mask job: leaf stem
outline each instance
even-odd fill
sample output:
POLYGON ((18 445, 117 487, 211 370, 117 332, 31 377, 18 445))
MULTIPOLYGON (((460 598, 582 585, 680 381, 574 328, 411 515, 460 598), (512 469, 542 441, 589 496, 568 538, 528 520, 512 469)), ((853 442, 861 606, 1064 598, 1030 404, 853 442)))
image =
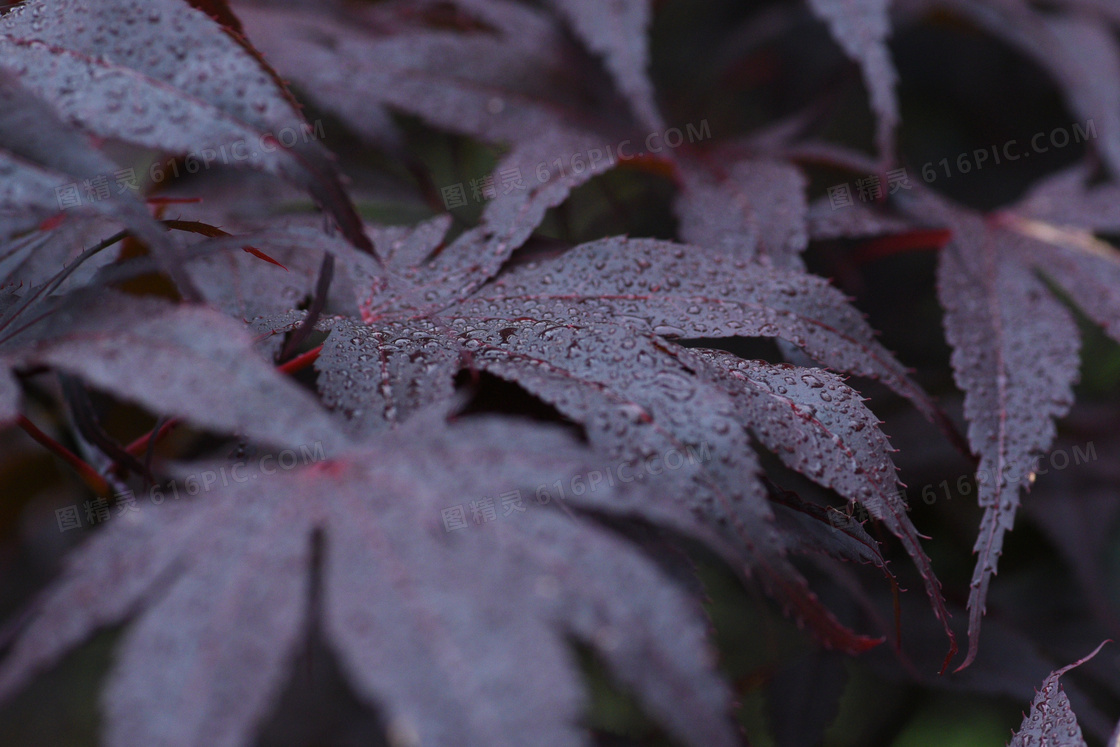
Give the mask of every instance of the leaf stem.
POLYGON ((853 261, 859 265, 899 254, 915 251, 940 249, 953 237, 949 230, 935 229, 922 229, 899 234, 878 237, 865 242, 854 252, 853 261))
POLYGON ((279 371, 286 374, 292 374, 302 370, 313 364, 321 354, 323 346, 320 345, 286 362, 278 367, 279 371))
POLYGON ((111 492, 109 484, 94 468, 64 446, 43 432, 23 415, 19 415, 17 420, 19 427, 32 438, 69 464, 96 493, 104 495, 111 492))
POLYGON ((138 457, 146 452, 148 448, 163 438, 174 428, 182 422, 177 418, 170 418, 157 428, 141 436, 129 444, 124 450, 133 456, 138 457))

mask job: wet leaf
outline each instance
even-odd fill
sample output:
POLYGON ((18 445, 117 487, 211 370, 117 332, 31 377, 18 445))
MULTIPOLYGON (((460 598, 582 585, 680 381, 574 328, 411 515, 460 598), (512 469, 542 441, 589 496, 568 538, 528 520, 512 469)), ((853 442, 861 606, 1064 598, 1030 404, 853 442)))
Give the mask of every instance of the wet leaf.
MULTIPOLYGON (((218 490, 220 494, 149 509, 114 525, 82 547, 35 607, 35 615, 0 668, 0 696, 7 695, 98 628, 136 618, 126 629, 104 696, 106 744, 246 744, 287 677, 300 640, 314 619, 358 696, 383 713, 390 738, 435 745, 585 745, 579 672, 568 638, 581 641, 601 657, 610 672, 685 745, 734 745, 740 743, 730 717, 730 691, 715 673, 700 610, 635 547, 580 513, 574 515, 531 499, 536 486, 587 472, 589 455, 558 430, 489 419, 448 427, 427 415, 393 434, 331 459, 218 490), (450 531, 441 522, 444 511, 469 501, 490 500, 517 490, 522 511, 501 521, 450 531), (312 547, 322 545, 321 578, 313 582, 312 547), (308 608, 310 584, 322 583, 322 603, 308 608), (534 668, 522 666, 526 651, 533 651, 534 668), (108 571, 121 581, 107 587, 102 580, 108 571), (518 444, 517 451, 493 448, 499 442, 518 444)), ((599 510, 609 510, 611 496, 600 493, 599 510)))
POLYGON ((1009 743, 1009 747, 1084 747, 1086 743, 1066 695, 1060 682, 1060 677, 1069 671, 1094 657, 1103 648, 1103 643, 1089 655, 1050 674, 1044 682, 1031 705, 1030 713, 1025 717, 1020 729, 1009 743))

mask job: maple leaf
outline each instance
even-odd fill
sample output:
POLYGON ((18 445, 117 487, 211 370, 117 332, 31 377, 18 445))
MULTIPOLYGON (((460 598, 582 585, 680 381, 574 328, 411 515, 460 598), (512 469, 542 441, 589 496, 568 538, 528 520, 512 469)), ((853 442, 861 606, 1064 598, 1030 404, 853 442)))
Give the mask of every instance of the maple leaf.
POLYGON ((1087 747, 1079 725, 1060 682, 1060 677, 1069 671, 1093 658, 1108 641, 1104 641, 1093 652, 1073 663, 1052 672, 1046 679, 1031 705, 1030 712, 1024 719, 1019 731, 1012 738, 1008 747, 1087 747))
MULTIPOLYGON (((294 655, 314 618, 359 697, 382 712, 391 739, 434 745, 580 745, 588 742, 580 723, 583 699, 569 637, 586 644, 682 743, 707 746, 739 744, 730 715, 730 691, 714 672, 704 624, 695 605, 636 548, 581 514, 567 514, 554 506, 533 506, 504 520, 449 533, 440 520, 443 510, 462 500, 518 490, 528 497, 538 485, 588 471, 588 455, 559 430, 495 419, 467 420, 449 428, 428 414, 395 433, 290 473, 245 481, 216 497, 166 504, 108 528, 72 556, 63 574, 33 607, 35 615, 0 667, 0 697, 5 697, 98 628, 135 617, 124 637, 104 694, 106 744, 245 744, 279 692, 294 655), (318 535, 322 545, 321 579, 312 580, 312 547, 318 535), (321 603, 308 609, 310 584, 322 584, 321 603), (101 580, 108 571, 121 581, 107 588, 101 580), (523 667, 524 652, 533 651, 533 670, 523 667)), ((593 507, 625 516, 624 489, 602 490, 593 507)))
MULTIPOLYGON (((0 148, 0 162, 5 170, 3 204, 6 211, 33 210, 44 216, 57 212, 60 205, 54 188, 64 186, 68 178, 71 182, 105 173, 115 168, 111 160, 99 153, 91 143, 59 118, 44 104, 23 87, 7 68, 0 68, 0 136, 3 144, 0 148)), ((155 223, 141 203, 128 199, 110 199, 90 204, 131 224, 139 231, 154 228, 155 223)))
MULTIPOLYGON (((371 291, 355 295, 367 310, 385 304, 399 312, 409 308, 424 310, 464 299, 499 272, 516 250, 523 246, 543 220, 547 210, 563 203, 574 189, 617 165, 618 160, 598 159, 577 172, 549 168, 541 175, 542 161, 559 152, 588 152, 599 144, 592 134, 568 128, 550 127, 514 147, 495 167, 495 173, 513 170, 527 175, 536 172, 537 182, 524 189, 500 193, 487 203, 478 225, 464 232, 454 242, 445 246, 444 237, 450 225, 447 215, 433 218, 412 231, 370 228, 379 244, 375 249, 376 256, 390 262, 389 273, 351 253, 336 251, 356 287, 364 282, 371 291)), ((281 231, 272 236, 250 234, 247 239, 280 248, 292 246, 297 240, 281 231)))
POLYGON ((664 123, 656 105, 653 87, 648 75, 649 53, 646 39, 652 15, 650 0, 618 0, 604 4, 593 0, 553 0, 553 4, 568 20, 576 32, 591 51, 602 54, 618 87, 626 96, 642 124, 654 132, 664 130, 664 123))
POLYGON ((945 330, 954 351, 952 361, 958 385, 966 392, 965 415, 969 422, 969 441, 981 458, 979 469, 979 502, 985 512, 975 550, 978 556, 970 597, 970 649, 963 666, 975 658, 977 634, 990 579, 1002 550, 1003 533, 1009 528, 1019 503, 1018 492, 1033 480, 1032 461, 1049 446, 1055 434, 1053 419, 1065 415, 1073 401, 1072 386, 1077 376, 1078 333, 1071 314, 1019 258, 1031 250, 1028 242, 984 226, 978 219, 953 223, 954 239, 943 252, 938 275, 939 294, 945 309, 945 330))
POLYGON ((777 267, 792 269, 804 268, 799 256, 808 245, 808 207, 805 195, 806 181, 804 175, 792 165, 783 162, 745 158, 722 162, 710 157, 704 165, 681 160, 683 187, 674 206, 681 223, 679 230, 681 238, 688 243, 723 250, 728 256, 744 258, 765 258, 777 267))
MULTIPOLYGON (((824 280, 727 257, 721 253, 654 240, 608 239, 576 247, 553 260, 514 267, 457 302, 433 286, 441 278, 458 284, 460 276, 445 269, 462 251, 473 269, 473 239, 461 237, 416 272, 381 277, 381 289, 363 305, 363 320, 327 319, 319 325, 330 332, 317 363, 320 390, 327 405, 347 415, 358 433, 374 433, 401 422, 428 404, 450 396, 455 375, 464 368, 481 370, 514 382, 586 429, 590 442, 614 460, 642 460, 673 450, 684 453, 710 448, 719 458, 677 470, 663 477, 744 550, 746 562, 792 614, 814 625, 826 643, 855 650, 868 644, 840 628, 814 601, 799 573, 785 559, 764 486, 744 477, 760 473, 743 428, 757 429, 761 442, 816 481, 864 504, 900 536, 919 565, 939 619, 946 620, 937 582, 897 495, 893 466, 875 420, 840 382, 823 374, 779 369, 800 397, 813 400, 794 407, 782 396, 769 408, 736 403, 743 382, 726 370, 733 358, 711 352, 701 355, 668 343, 665 338, 747 336, 783 337, 833 367, 879 378, 910 394, 917 390, 862 320, 824 280), (813 407, 832 412, 813 421, 813 407)), ((421 256, 438 240, 431 222, 419 228, 421 256)), ((283 320, 264 320, 261 330, 285 328, 283 320)))
MULTIPOLYGON (((798 346, 815 359, 833 369, 879 379, 926 410, 932 406, 896 360, 876 340, 868 324, 826 280, 803 273, 773 269, 698 247, 653 240, 630 240, 614 238, 588 243, 568 252, 559 260, 515 269, 470 300, 474 307, 524 303, 541 311, 577 310, 607 314, 621 321, 639 324, 666 338, 779 337, 798 346)), ((376 306, 366 310, 366 316, 377 316, 376 306)))
POLYGON ((1120 213, 1117 209, 1120 196, 1120 187, 1110 182, 1089 186, 1090 176, 1089 170, 1079 165, 1038 181, 1016 205, 1015 212, 1022 216, 1058 226, 1072 226, 1085 231, 1105 233, 1114 232, 1120 227, 1120 213))
MULTIPOLYGON (((497 165, 495 173, 514 171, 525 176, 530 186, 524 191, 516 190, 497 196, 487 204, 477 227, 459 239, 454 246, 448 248, 447 260, 456 264, 451 267, 438 259, 428 273, 438 278, 443 273, 455 278, 462 277, 460 288, 454 282, 449 286, 455 290, 455 298, 460 298, 497 273, 511 254, 526 242, 543 219, 547 210, 563 203, 574 189, 618 165, 619 160, 605 157, 588 163, 586 167, 577 171, 548 168, 541 174, 541 165, 559 154, 578 154, 601 150, 602 142, 591 133, 569 128, 550 127, 517 145, 497 165), (470 257, 470 264, 463 264, 470 257)), ((437 285, 447 285, 447 280, 440 280, 437 285)))
MULTIPOLYGON (((1116 294, 1120 262, 1115 249, 1083 229, 1049 224, 1020 215, 1017 205, 985 218, 926 194, 909 210, 951 230, 954 237, 941 252, 938 270, 938 294, 945 311, 945 333, 953 349, 952 363, 957 384, 966 393, 965 408, 970 446, 981 459, 978 472, 978 501, 985 511, 976 545, 977 561, 970 592, 969 650, 961 669, 976 658, 980 625, 989 584, 1001 553, 1004 533, 1010 529, 1020 502, 1019 493, 1034 481, 1034 461, 1049 448, 1055 436, 1054 420, 1066 414, 1073 401, 1072 385, 1077 381, 1079 336, 1073 315, 1039 276, 1040 272, 1078 304, 1088 316, 1116 338, 1120 308, 1116 294)), ((1041 201, 1037 192, 1024 203, 1024 212, 1038 209, 1041 201)))
POLYGON ((808 234, 813 241, 824 241, 841 238, 848 239, 867 238, 903 233, 915 228, 914 221, 896 213, 860 203, 847 206, 842 210, 833 209, 826 198, 814 202, 809 206, 806 217, 808 234))
POLYGON ((806 369, 788 365, 779 366, 744 360, 720 351, 702 351, 698 354, 710 364, 709 371, 724 381, 727 390, 741 409, 741 421, 747 423, 760 442, 791 468, 832 489, 852 502, 861 504, 899 538, 920 571, 937 616, 952 640, 939 582, 919 542, 917 533, 907 516, 908 507, 901 495, 887 437, 878 429, 879 421, 863 404, 861 398, 836 375, 819 369, 806 369))
MULTIPOLYGON (((79 446, 97 447, 79 402, 85 386, 205 429, 280 448, 324 442, 330 461, 117 521, 76 554, 0 667, 0 696, 9 694, 96 629, 132 618, 103 696, 109 744, 248 743, 275 705, 296 651, 320 630, 359 699, 382 715, 391 742, 450 744, 585 744, 584 697, 569 640, 587 646, 669 735, 687 744, 738 744, 729 689, 714 673, 701 614, 667 572, 689 577, 676 537, 700 543, 830 647, 860 653, 880 642, 847 626, 856 610, 888 637, 880 609, 916 601, 866 595, 850 564, 875 566, 899 589, 875 534, 850 515, 859 503, 910 555, 934 611, 918 623, 923 670, 934 640, 956 647, 940 585, 909 518, 886 433, 842 372, 883 382, 939 424, 945 418, 839 291, 804 270, 809 239, 884 237, 894 248, 943 244, 936 278, 984 508, 969 601, 969 653, 953 686, 1009 694, 1051 668, 1027 636, 988 621, 992 652, 974 664, 989 585, 1020 500, 1070 403, 1078 365, 1078 332, 1066 299, 1120 341, 1120 258, 1097 234, 1120 230, 1116 184, 1096 184, 1087 165, 1042 181, 1018 204, 986 216, 922 193, 837 211, 809 202, 812 164, 874 175, 893 161, 898 114, 887 5, 904 21, 944 8, 1037 59, 1062 89, 1070 112, 1093 123, 1095 156, 1120 175, 1120 59, 1113 34, 1117 10, 1102 0, 1060 0, 1042 9, 1023 0, 811 0, 806 4, 860 69, 875 120, 876 158, 802 138, 829 108, 824 97, 753 134, 626 159, 607 146, 657 130, 692 97, 654 89, 647 34, 658 5, 647 0, 518 2, 483 0, 238 4, 236 16, 224 0, 113 0, 91 7, 75 0, 30 0, 0 17, 0 345, 0 425, 21 418, 23 386, 47 370, 57 375, 79 446), (307 122, 250 38, 314 103, 383 154, 342 141, 355 170, 401 160, 431 200, 434 186, 393 115, 496 146, 493 190, 473 227, 441 215, 409 228, 362 225, 329 153, 312 137, 287 148, 270 140, 283 130, 307 134, 307 122), (588 181, 620 166, 671 181, 679 242, 611 237, 568 248, 541 230, 546 214, 588 181), (112 174, 140 149, 196 158, 240 140, 256 173, 197 174, 148 206, 127 192, 60 214, 55 189, 112 174), (462 390, 481 383, 480 396, 513 391, 568 428, 467 416, 445 423, 462 390), (188 302, 177 305, 110 289, 159 269, 171 276, 188 302), (768 338, 793 365, 757 361, 694 345, 735 338, 768 338), (757 450, 836 496, 801 498, 769 480, 757 450), (517 490, 552 503, 486 522, 485 498, 517 490), (803 561, 853 597, 851 606, 826 607, 808 582, 803 561), (275 175, 310 193, 341 228, 345 241, 289 200, 294 190, 275 175), (276 370, 297 371, 315 359, 321 401, 276 370), (167 203, 187 194, 208 200, 195 214, 164 220, 167 203), (444 510, 471 505, 467 532, 446 531, 444 510), (129 580, 104 594, 104 568, 129 580), (525 668, 523 651, 535 651, 538 672, 525 668), (272 337, 252 340, 244 323, 272 337)), ((772 695, 804 703, 807 679, 823 672, 822 706, 797 724, 786 707, 774 709, 781 739, 816 739, 834 706, 838 660, 817 658, 771 682, 772 695)), ((1031 740, 1034 726, 1081 743, 1054 672, 1014 744, 1031 740)), ((1109 514, 1092 504, 1046 528, 1076 566, 1090 555, 1082 527, 1109 514)), ((1099 736, 1108 730, 1070 687, 1084 725, 1099 736)), ((157 464, 156 474, 208 469, 207 463, 157 464)), ((864 260, 887 245, 861 245, 864 260)))
MULTIPOLYGON (((558 155, 600 152, 606 128, 586 129, 587 111, 550 105, 554 117, 547 123, 505 111, 510 97, 482 98, 507 85, 511 62, 500 63, 497 58, 522 51, 513 47, 551 24, 546 17, 484 4, 461 2, 456 5, 485 27, 458 34, 414 24, 390 4, 386 13, 371 15, 370 30, 358 32, 320 14, 246 11, 251 35, 282 60, 291 45, 312 45, 320 63, 291 70, 297 80, 302 75, 309 91, 328 91, 322 105, 338 110, 354 76, 377 76, 364 86, 370 99, 422 117, 441 128, 493 142, 513 142, 513 149, 494 173, 536 173, 539 185, 498 195, 487 203, 480 225, 454 246, 438 254, 429 267, 412 271, 409 283, 385 289, 395 307, 432 305, 461 298, 499 270, 511 253, 524 243, 549 208, 560 204, 573 188, 618 164, 616 159, 591 160, 587 168, 557 173, 550 163, 558 155), (497 29, 501 44, 475 50, 476 37, 497 29), (449 122, 447 97, 455 97, 455 117, 449 122), (419 293, 424 299, 405 303, 400 296, 419 293), (470 65, 447 64, 452 59, 470 61, 470 65), (392 79, 387 71, 401 69, 392 79)), ((682 220, 681 237, 692 243, 722 248, 740 258, 766 257, 781 267, 801 268, 799 254, 807 245, 805 178, 790 164, 759 158, 740 160, 731 176, 668 153, 669 167, 681 180, 677 208, 682 220), (772 193, 783 197, 762 202, 758 187, 767 179, 778 179, 785 188, 772 193), (717 207, 728 200, 742 208, 730 213, 717 207)), ((611 16, 609 29, 599 30, 591 47, 600 50, 629 71, 645 67, 644 45, 624 36, 644 38, 645 12, 637 2, 600 12, 611 16)), ((911 388, 908 394, 931 420, 952 434, 942 414, 925 396, 911 388)), ((520 91, 511 97, 519 106, 545 93, 520 91)), ((533 70, 537 57, 527 65, 518 57, 518 71, 533 70)), ((536 43, 534 53, 547 60, 546 46, 536 43)), ((563 12, 571 17, 578 4, 563 4, 563 12)), ((585 38, 593 32, 573 20, 585 38)))
POLYGON ((367 10, 359 27, 350 20, 308 11, 244 6, 237 9, 250 39, 316 104, 337 114, 355 130, 378 143, 387 140, 385 107, 415 115, 444 130, 470 135, 489 142, 518 142, 562 123, 577 127, 594 115, 578 103, 577 86, 565 68, 566 46, 557 21, 538 10, 506 0, 457 3, 470 19, 464 32, 426 26, 424 14, 407 4, 389 3, 367 10), (540 86, 543 79, 555 85, 540 86))
POLYGON ((243 434, 259 442, 280 446, 341 443, 333 420, 310 396, 280 374, 255 351, 244 326, 209 308, 180 306, 103 291, 99 293, 69 294, 61 304, 54 298, 36 302, 33 295, 15 300, 10 296, 0 322, 0 360, 4 374, 0 394, 0 410, 9 420, 20 411, 20 392, 10 371, 38 365, 75 375, 92 386, 148 408, 152 413, 177 416, 197 425, 220 432, 243 434), (271 418, 260 418, 260 412, 272 412, 271 418))
MULTIPOLYGON (((978 499, 984 513, 975 548, 977 559, 969 599, 969 649, 960 669, 970 666, 976 656, 988 589, 1002 551, 1004 534, 1011 529, 1020 501, 1020 492, 1033 484, 1035 463, 1050 447, 1056 435, 1054 421, 1069 412, 1078 375, 1079 334, 1074 317, 1064 302, 1069 299, 1112 337, 1120 340, 1120 255, 1114 247, 1094 236, 1093 230, 1107 230, 1117 223, 1108 210, 1092 211, 1095 205, 1107 205, 1116 188, 1109 184, 1088 188, 1086 169, 1078 167, 1041 181, 1019 202, 985 217, 923 190, 900 203, 912 226, 935 225, 950 229, 952 237, 939 254, 937 285, 956 383, 966 394, 964 408, 971 450, 981 458, 977 471, 978 499)), ((899 218, 860 210, 824 229, 829 235, 854 236, 900 230, 899 218)))
POLYGON ((191 157, 210 163, 220 157, 225 164, 263 169, 282 176, 304 187, 331 213, 348 239, 360 248, 370 248, 360 222, 341 184, 330 153, 309 136, 310 129, 273 73, 243 40, 180 0, 131 1, 121 0, 90 5, 72 0, 29 0, 0 18, 0 49, 22 85, 37 95, 65 119, 95 135, 191 157))
MULTIPOLYGON (((923 189, 899 197, 895 214, 859 205, 826 214, 822 202, 811 212, 810 229, 815 238, 853 238, 913 231, 928 233, 929 225, 949 229, 950 239, 939 255, 937 287, 957 385, 966 393, 965 410, 970 448, 981 460, 977 471, 979 503, 985 510, 975 549, 977 559, 969 599, 969 649, 960 670, 975 661, 988 588, 1002 550, 1004 534, 1011 528, 1020 503, 1020 491, 1029 488, 1035 479, 1034 463, 1050 446, 1056 434, 1054 421, 1069 412, 1078 375, 1079 336, 1075 320, 1064 301, 1070 300, 1112 337, 1120 340, 1120 301, 1116 290, 1120 277, 1120 256, 1112 245, 1095 237, 1093 231, 1112 231, 1119 225, 1112 202, 1117 190, 1111 182, 1089 187, 1089 170, 1081 164, 1037 183, 1021 201, 984 216, 923 189)), ((805 151, 848 169, 867 170, 859 156, 841 149, 826 147, 805 151)))
MULTIPOLYGON (((492 142, 519 142, 548 127, 566 126, 617 134, 622 123, 615 112, 594 112, 569 93, 562 71, 572 63, 554 18, 514 3, 459 0, 451 4, 473 20, 460 34, 423 25, 424 13, 403 13, 395 3, 364 13, 365 28, 358 33, 327 14, 242 8, 249 34, 318 104, 339 114, 357 130, 384 142, 383 115, 372 113, 383 105, 421 117, 437 127, 492 142), (350 93, 356 75, 365 97, 357 101, 350 93), (552 82, 546 90, 525 85, 534 78, 552 82)), ((652 16, 649 0, 623 0, 607 3, 555 0, 551 4, 589 51, 602 56, 615 83, 646 132, 661 132, 665 126, 647 70, 649 64, 648 31, 652 16)), ((877 142, 882 158, 893 158, 893 133, 898 123, 898 108, 894 90, 896 75, 886 47, 889 25, 886 0, 812 0, 810 4, 846 53, 860 64, 879 124, 877 142)))
POLYGON ((894 157, 894 134, 899 122, 898 100, 895 91, 897 77, 886 42, 890 33, 889 0, 808 0, 809 6, 828 26, 831 33, 847 56, 859 64, 870 99, 871 107, 877 118, 876 143, 880 159, 888 164, 894 157))
MULTIPOLYGON (((25 88, 8 68, 0 67, 0 167, 6 177, 0 187, 0 215, 18 214, 43 216, 57 214, 64 201, 59 192, 69 186, 77 192, 83 182, 112 174, 117 171, 116 165, 94 147, 92 142, 62 120, 42 101, 25 88)), ((159 257, 163 266, 185 291, 196 292, 179 268, 180 260, 164 229, 152 218, 143 204, 127 193, 123 195, 110 195, 104 200, 81 201, 80 210, 113 218, 126 225, 135 236, 145 241, 159 257)), ((26 274, 20 279, 35 283, 39 278, 26 274)))
MULTIPOLYGON (((333 14, 239 6, 248 34, 313 101, 343 118, 353 129, 384 145, 395 139, 386 132, 384 106, 416 116, 441 129, 497 143, 518 143, 547 128, 560 126, 600 132, 618 143, 617 136, 632 131, 631 123, 613 106, 589 107, 586 100, 596 94, 572 80, 569 71, 577 68, 556 17, 524 5, 503 1, 456 0, 449 4, 463 15, 458 31, 427 24, 425 11, 395 2, 350 14, 362 21, 360 31, 333 14), (355 86, 363 90, 362 98, 351 95, 355 86), (533 85, 534 81, 549 81, 547 86, 533 85)), ((665 130, 648 70, 650 54, 647 36, 652 14, 650 0, 614 0, 605 4, 579 0, 553 0, 549 4, 591 53, 601 56, 616 86, 646 134, 665 130)), ((882 159, 893 159, 893 140, 899 117, 894 89, 896 76, 885 42, 890 30, 886 0, 810 0, 811 9, 825 22, 844 52, 860 64, 878 123, 876 140, 882 159)))

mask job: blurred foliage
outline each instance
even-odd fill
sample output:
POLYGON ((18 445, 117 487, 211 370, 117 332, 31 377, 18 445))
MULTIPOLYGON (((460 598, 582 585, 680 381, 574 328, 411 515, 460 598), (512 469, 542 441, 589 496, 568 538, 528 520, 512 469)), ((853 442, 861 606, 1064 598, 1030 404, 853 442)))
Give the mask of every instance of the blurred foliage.
MULTIPOLYGON (((735 0, 668 0, 658 3, 653 39, 653 68, 669 123, 708 121, 715 138, 731 139, 825 99, 829 105, 822 136, 867 150, 873 126, 857 71, 845 62, 823 29, 793 2, 742 3, 735 0), (771 35, 759 17, 790 14, 793 20, 771 35)), ((977 30, 944 19, 899 33, 891 44, 901 79, 903 163, 915 174, 923 165, 1074 123, 1054 85, 1034 64, 977 30)), ((984 747, 1005 744, 1033 693, 1027 690, 1014 697, 955 693, 887 679, 860 659, 848 661, 836 719, 826 734, 825 747, 984 747)), ((958 409, 933 283, 934 253, 918 252, 861 262, 856 241, 813 244, 807 255, 810 270, 835 279, 924 386, 958 409)), ((83 531, 57 536, 52 509, 84 500, 78 481, 20 434, 6 434, 0 448, 0 564, 0 610, 6 620, 57 569, 58 560, 83 531)), ((489 174, 501 153, 485 146, 430 130, 417 121, 401 117, 408 164, 374 153, 332 123, 327 141, 354 182, 358 207, 366 221, 410 225, 433 214, 432 189, 489 174), (388 186, 402 179, 412 184, 411 193, 388 186)), ((700 563, 722 667, 741 695, 740 719, 752 745, 786 747, 773 740, 766 688, 779 671, 813 650, 813 644, 758 593, 744 589, 718 564, 700 563)), ((968 464, 936 442, 940 437, 896 399, 861 381, 900 452, 901 479, 916 490, 946 483, 951 497, 928 505, 916 500, 912 519, 933 540, 926 545, 951 600, 961 605, 971 572, 970 555, 978 513, 972 500, 956 491, 960 475, 970 475, 968 464)), ((0 711, 0 745, 20 747, 93 745, 97 722, 94 685, 108 669, 114 632, 91 641, 0 711)), ((673 236, 672 183, 662 177, 622 167, 576 190, 566 204, 550 212, 533 245, 539 249, 551 240, 568 244, 624 232, 634 236, 673 236)), ((1017 198, 1030 182, 1079 159, 1084 147, 1073 145, 1035 157, 937 180, 935 187, 968 204, 989 209, 1017 198)), ((580 654, 592 695, 587 724, 602 745, 668 745, 667 741, 585 650, 580 654)), ((1001 594, 1028 596, 1017 602, 1031 605, 1032 584, 1013 584, 1017 576, 1052 573, 1045 588, 1077 586, 1066 560, 1024 519, 1010 536, 999 576, 1001 594)), ((1084 355, 1078 409, 1115 396, 1120 382, 1120 347, 1083 320, 1084 355)), ((1115 526, 1103 565, 1114 609, 1120 609, 1120 534, 1115 526)), ((811 170, 813 196, 820 196, 843 175, 811 170)), ((452 211, 459 230, 478 221, 480 202, 452 211)), ((920 596, 920 583, 896 562, 903 587, 920 596)), ((1066 489, 1056 476, 1044 476, 1035 490, 1066 489)), ((146 424, 126 421, 119 431, 138 434, 146 424)), ((286 210, 310 210, 310 202, 292 202, 286 210)), ((1104 421, 1118 422, 1120 411, 1111 406, 1104 421)), ((1117 460, 1101 443, 1100 460, 1117 460)), ((1087 481, 1100 465, 1082 465, 1087 481)))

